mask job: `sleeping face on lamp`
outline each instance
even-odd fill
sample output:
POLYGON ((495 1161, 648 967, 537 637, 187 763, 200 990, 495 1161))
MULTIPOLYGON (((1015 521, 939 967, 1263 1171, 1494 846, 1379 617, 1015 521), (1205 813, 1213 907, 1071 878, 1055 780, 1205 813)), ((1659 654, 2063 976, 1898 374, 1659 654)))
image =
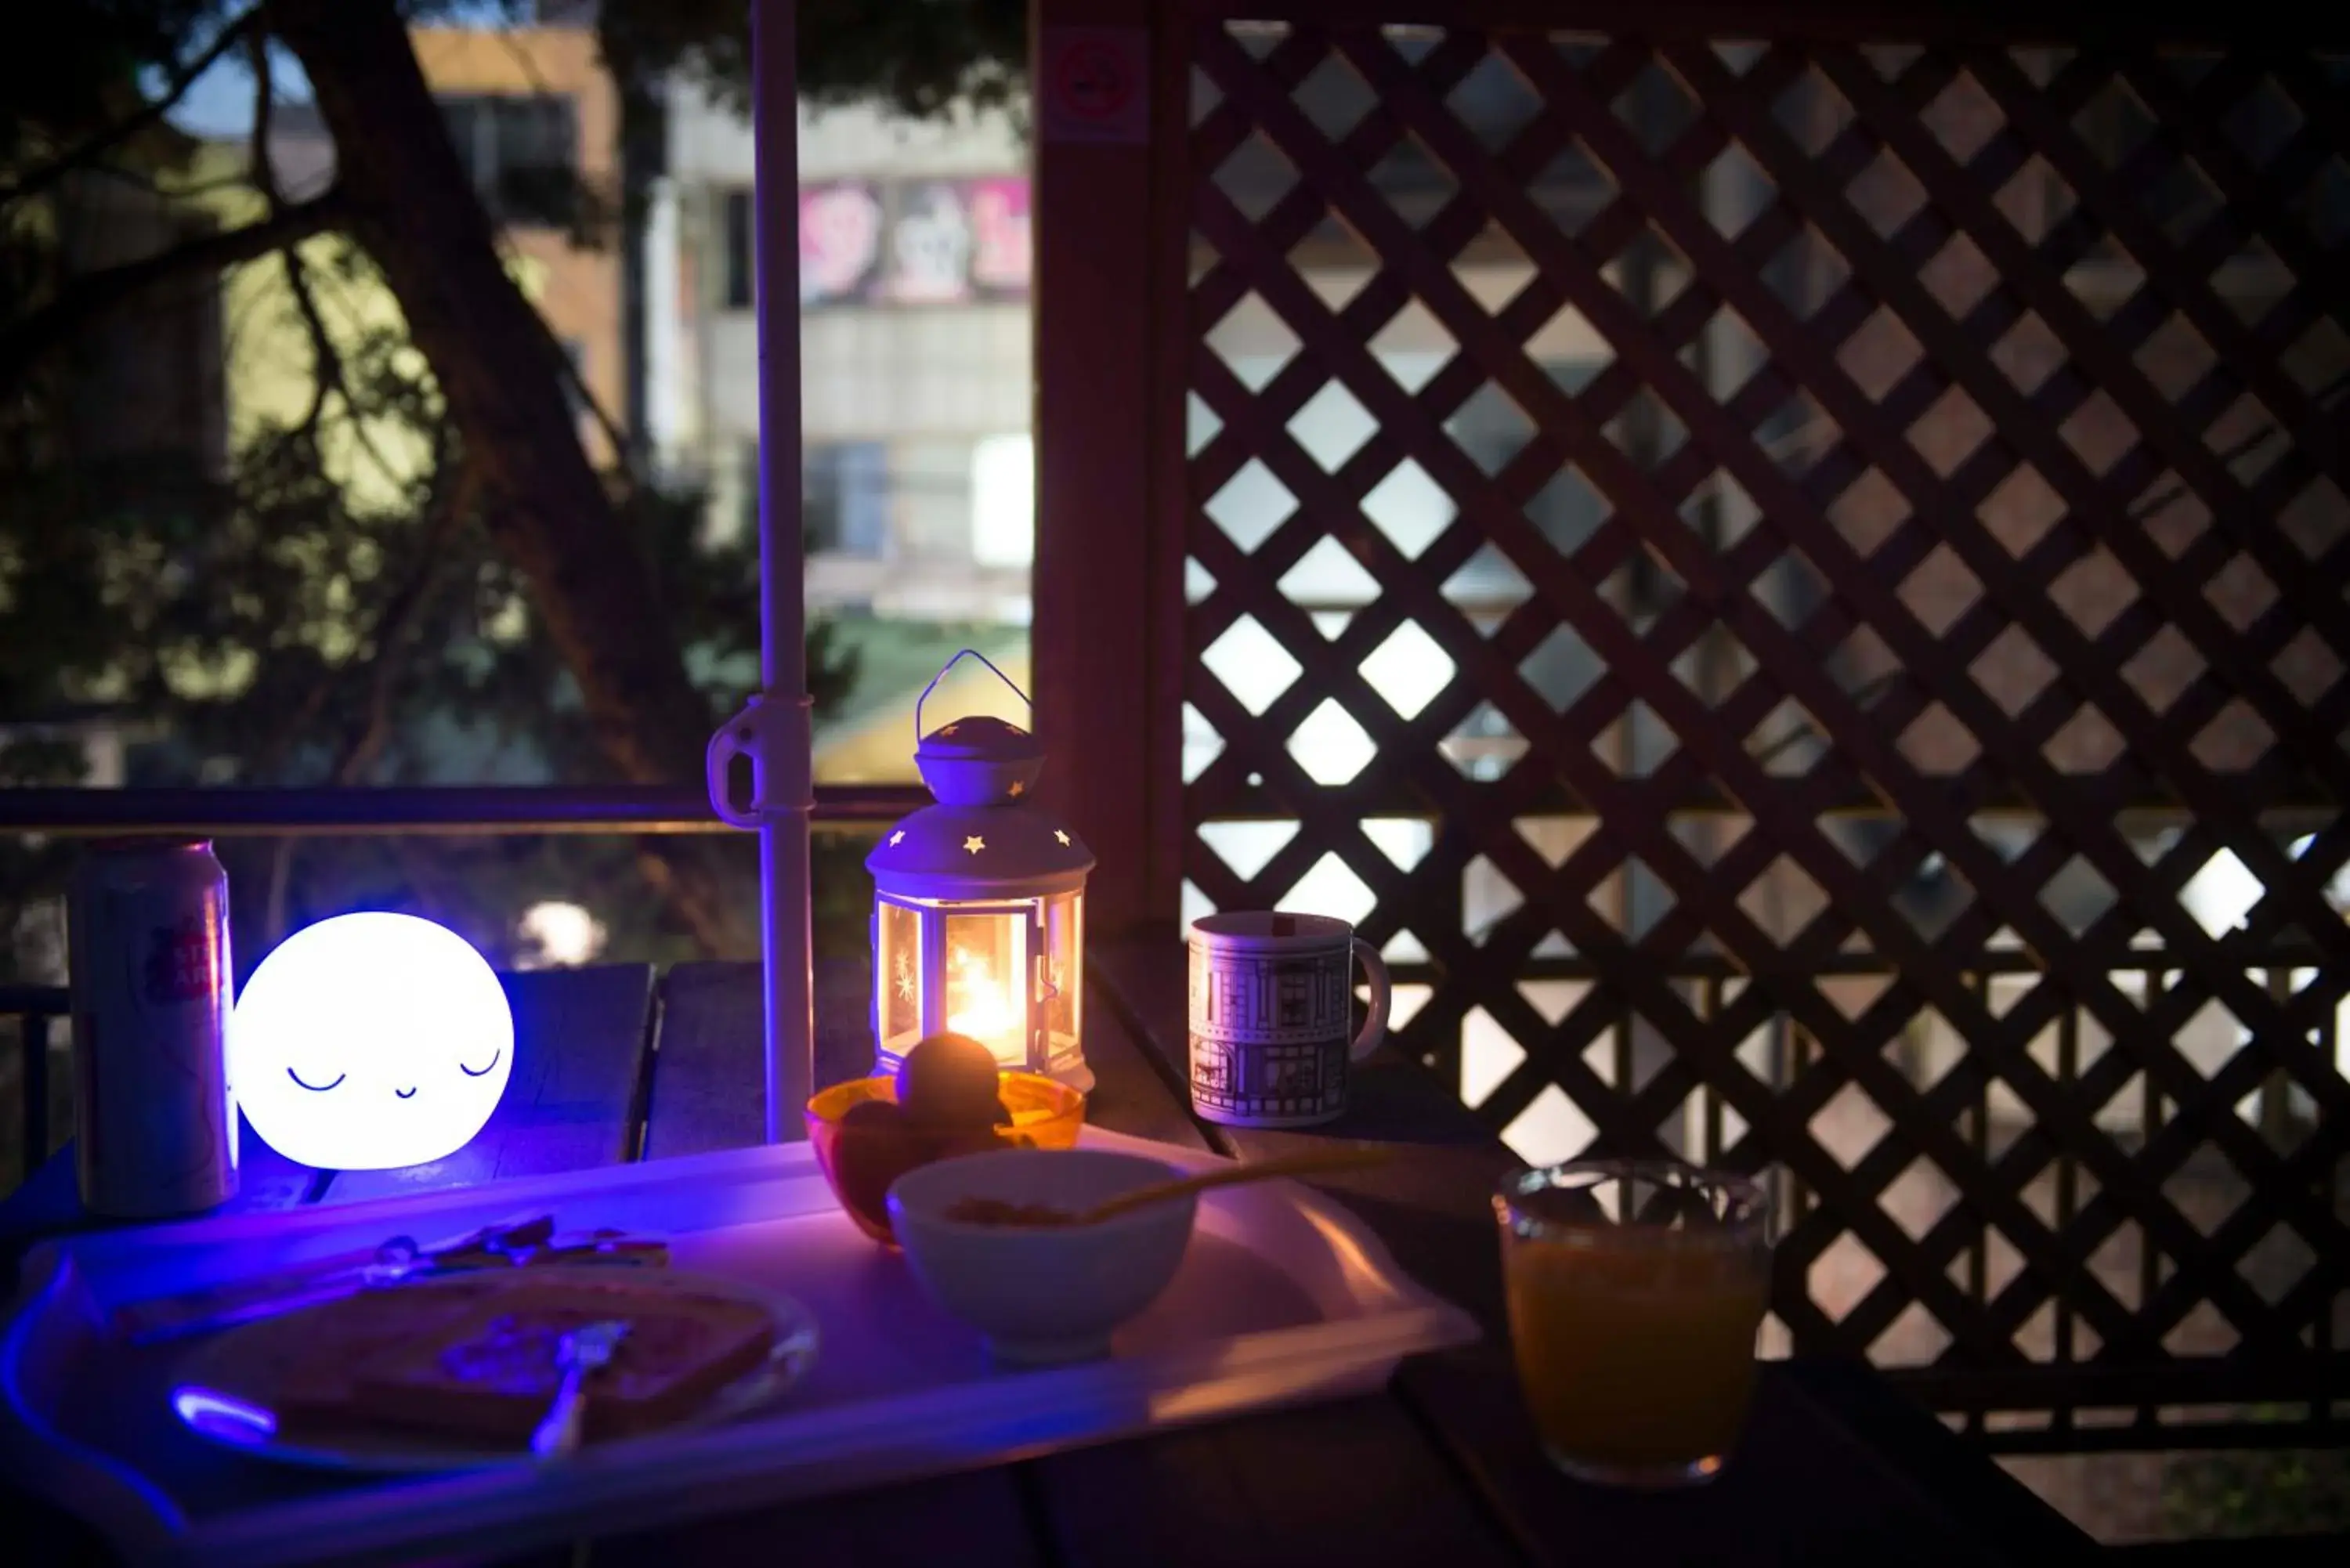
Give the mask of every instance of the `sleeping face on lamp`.
POLYGON ((512 1068, 514 1032, 507 999, 491 967, 463 938, 428 920, 392 912, 342 915, 303 929, 271 952, 255 971, 234 1007, 229 1036, 229 1074, 235 1096, 256 1136, 286 1158, 314 1168, 348 1170, 393 1168, 438 1161, 458 1151, 484 1127, 505 1090, 512 1068))

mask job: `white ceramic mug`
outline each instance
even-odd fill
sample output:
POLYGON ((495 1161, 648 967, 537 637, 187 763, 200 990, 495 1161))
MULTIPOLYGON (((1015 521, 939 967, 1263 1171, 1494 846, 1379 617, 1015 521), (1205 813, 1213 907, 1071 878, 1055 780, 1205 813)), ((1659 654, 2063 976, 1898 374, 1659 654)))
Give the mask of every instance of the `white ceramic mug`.
POLYGON ((1348 1065, 1374 1051, 1385 1035, 1392 999, 1388 973, 1378 953, 1342 920, 1325 916, 1254 911, 1217 913, 1194 922, 1189 934, 1189 1069, 1193 1108, 1202 1118, 1227 1125, 1268 1127, 1313 1126, 1333 1120, 1346 1110, 1348 1065), (1353 964, 1359 960, 1370 984, 1370 1004, 1358 1030, 1353 1026, 1353 964))

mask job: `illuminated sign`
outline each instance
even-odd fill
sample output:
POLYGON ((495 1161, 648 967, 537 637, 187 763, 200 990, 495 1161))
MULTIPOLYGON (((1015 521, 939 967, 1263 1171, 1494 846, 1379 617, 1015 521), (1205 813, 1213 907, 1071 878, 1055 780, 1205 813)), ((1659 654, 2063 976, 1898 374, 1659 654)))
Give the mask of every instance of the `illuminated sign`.
POLYGON ((856 303, 937 305, 1024 297, 1029 286, 1032 261, 1029 184, 1024 177, 916 181, 886 185, 858 179, 802 186, 799 196, 800 293, 804 308, 856 303))

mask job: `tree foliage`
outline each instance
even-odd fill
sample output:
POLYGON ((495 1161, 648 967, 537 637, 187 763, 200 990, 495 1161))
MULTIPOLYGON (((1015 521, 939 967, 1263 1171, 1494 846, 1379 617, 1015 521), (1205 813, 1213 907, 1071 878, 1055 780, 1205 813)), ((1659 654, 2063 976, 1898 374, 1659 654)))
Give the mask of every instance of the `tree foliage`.
MULTIPOLYGON (((194 202, 191 145, 162 123, 169 99, 208 62, 297 21, 296 0, 66 0, 43 10, 44 47, 0 54, 0 784, 68 783, 81 774, 92 721, 130 737, 129 782, 360 785, 436 781, 458 764, 499 781, 640 779, 611 741, 614 691, 584 689, 577 618, 568 641, 551 634, 544 556, 517 556, 507 493, 485 476, 532 472, 443 393, 450 377, 528 400, 569 399, 559 361, 466 365, 444 332, 434 358, 395 327, 337 333, 315 307, 319 285, 387 283, 367 210, 322 212, 297 223, 264 181, 268 216, 161 251, 112 297, 92 298, 63 241, 76 193, 108 185, 194 202), (309 347, 306 412, 244 431, 225 464, 92 431, 90 342, 170 291, 217 287, 220 255, 247 232, 260 247, 243 265, 285 269, 309 347), (393 442, 422 461, 386 463, 387 483, 350 483, 353 444, 393 442), (354 243, 301 239, 348 220, 354 243)), ((656 957, 712 946, 711 929, 674 896, 680 877, 742 887, 750 865, 738 846, 551 838, 259 842, 229 848, 246 953, 289 924, 360 902, 425 909, 509 953, 518 912, 543 897, 588 902, 632 952, 656 957)), ((643 716, 648 732, 704 731, 756 683, 757 572, 752 542, 709 543, 696 496, 666 493, 621 469, 602 476, 598 524, 632 558, 601 565, 635 574, 662 623, 652 643, 613 649, 643 627, 592 626, 595 660, 683 661, 674 683, 702 711, 643 716)), ((819 98, 876 97, 928 114, 963 99, 1001 102, 1017 89, 1024 15, 1001 3, 855 5, 801 5, 803 78, 819 98)), ((747 62, 742 1, 621 0, 598 9, 607 55, 627 82, 679 70, 739 91, 747 62)), ((64 863, 58 846, 0 845, 0 904, 55 888, 64 863)), ((342 138, 445 136, 436 118, 354 121, 379 96, 344 95, 342 138)), ((852 674, 819 628, 810 648, 811 685, 821 707, 852 674)), ((410 24, 482 8, 431 4, 398 7, 410 24)), ((470 191, 417 190, 418 202, 473 202, 470 191)), ((350 12, 389 10, 392 0, 353 0, 350 12)))
MULTIPOLYGON (((1024 89, 1028 7, 1024 0, 804 0, 796 6, 798 86, 803 100, 824 105, 878 100, 908 116, 931 118, 965 107, 1019 109, 1024 89)), ((600 7, 598 22, 607 58, 624 79, 641 79, 681 71, 746 109, 751 82, 747 5, 742 0, 674 0, 667 5, 631 0, 600 7)))

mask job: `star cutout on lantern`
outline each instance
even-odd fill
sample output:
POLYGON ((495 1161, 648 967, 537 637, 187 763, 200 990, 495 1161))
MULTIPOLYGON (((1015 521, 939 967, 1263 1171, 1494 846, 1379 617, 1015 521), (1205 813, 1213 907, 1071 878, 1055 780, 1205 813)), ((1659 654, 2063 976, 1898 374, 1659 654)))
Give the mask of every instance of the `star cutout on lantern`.
POLYGON ((1009 784, 1008 793, 1010 796, 1016 798, 1024 794, 1025 784, 1024 781, 1014 780, 1009 784))
POLYGON ((958 725, 951 722, 941 729, 939 733, 943 736, 952 736, 957 732, 958 725))
POLYGON ((985 847, 983 838, 978 836, 972 836, 965 839, 962 846, 966 852, 975 855, 985 847))
POLYGON ((907 836, 903 829, 894 832, 889 842, 892 847, 900 844, 907 836))
POLYGON ((1066 846, 1071 845, 1071 838, 1067 831, 1055 829, 1055 837, 1060 845, 1066 846))

